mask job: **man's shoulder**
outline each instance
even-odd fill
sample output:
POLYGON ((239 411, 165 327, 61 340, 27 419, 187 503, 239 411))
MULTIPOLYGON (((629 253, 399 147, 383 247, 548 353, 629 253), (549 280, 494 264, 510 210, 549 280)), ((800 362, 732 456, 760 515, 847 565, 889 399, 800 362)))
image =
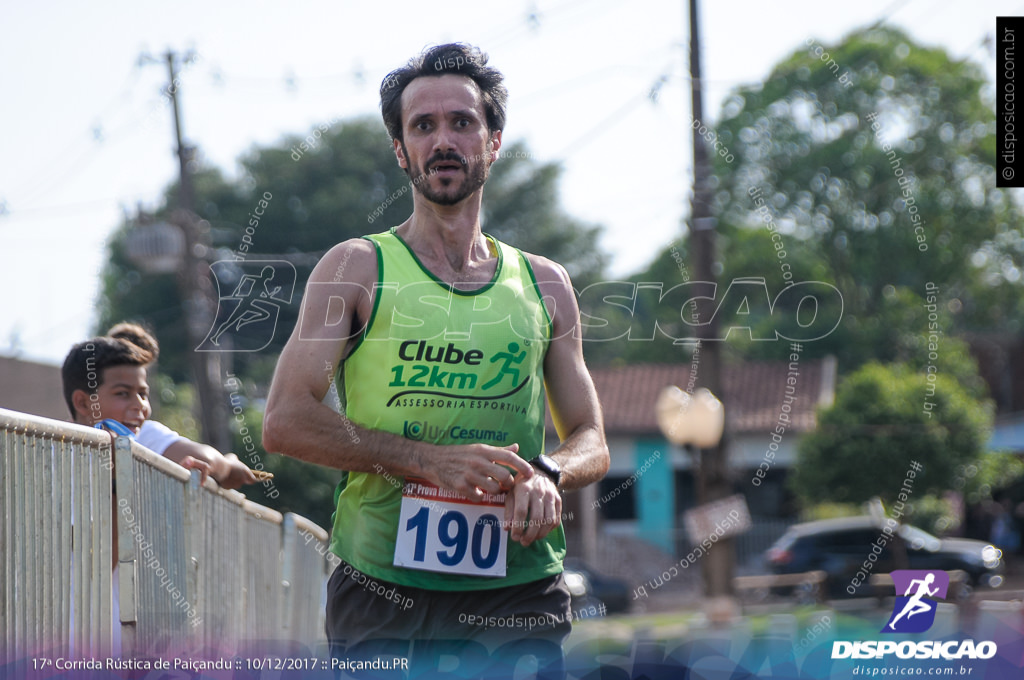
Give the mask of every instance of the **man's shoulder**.
POLYGON ((371 286, 376 279, 377 263, 377 248, 374 242, 364 237, 357 237, 342 242, 334 246, 321 258, 311 279, 321 283, 326 282, 353 282, 371 286))
POLYGON ((527 252, 520 249, 519 252, 521 252, 533 271, 538 283, 561 284, 571 286, 568 274, 565 268, 560 264, 549 258, 539 255, 527 252))
POLYGON ((382 234, 375 234, 373 235, 356 237, 348 239, 337 244, 327 251, 322 259, 352 257, 358 257, 375 256, 376 246, 372 238, 383 236, 382 234))

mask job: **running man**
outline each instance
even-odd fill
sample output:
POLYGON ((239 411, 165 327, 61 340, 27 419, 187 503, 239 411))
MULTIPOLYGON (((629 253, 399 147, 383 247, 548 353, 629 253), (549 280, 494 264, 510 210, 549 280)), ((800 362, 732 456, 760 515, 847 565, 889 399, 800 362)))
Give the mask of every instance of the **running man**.
POLYGON ((336 658, 366 640, 475 640, 487 645, 520 639, 557 673, 570 623, 570 596, 561 575, 565 548, 560 493, 599 481, 608 469, 609 457, 597 395, 583 359, 578 305, 565 268, 543 257, 522 252, 482 233, 480 219, 483 187, 501 146, 507 95, 502 76, 479 50, 456 43, 431 48, 385 78, 380 91, 382 112, 398 162, 413 183, 413 215, 390 231, 340 243, 327 253, 311 274, 297 325, 279 359, 267 403, 263 433, 265 449, 350 472, 338 499, 330 550, 342 560, 328 584, 327 631, 336 658), (345 413, 341 417, 322 402, 340 363, 345 413), (543 455, 545 393, 561 443, 549 456, 543 455), (500 628, 466 622, 500 620, 514 624, 500 628), (519 373, 517 385, 508 385, 511 362, 519 373))
POLYGON ((932 596, 939 592, 940 588, 936 586, 935 590, 930 590, 929 586, 934 582, 936 576, 932 573, 928 573, 924 579, 917 579, 911 580, 903 596, 909 595, 914 588, 914 584, 919 584, 915 593, 910 598, 903 609, 889 624, 890 629, 895 631, 895 625, 905 614, 908 620, 917 613, 924 613, 933 609, 930 605, 920 601, 926 596, 932 596))

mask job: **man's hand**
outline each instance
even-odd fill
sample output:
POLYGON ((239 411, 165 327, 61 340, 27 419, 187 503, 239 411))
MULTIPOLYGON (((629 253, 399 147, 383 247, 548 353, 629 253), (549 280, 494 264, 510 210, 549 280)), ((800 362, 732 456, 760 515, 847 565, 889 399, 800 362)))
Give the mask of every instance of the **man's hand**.
POLYGON ((517 454, 519 444, 513 444, 508 447, 495 447, 483 444, 447 446, 444 455, 430 456, 429 463, 430 473, 428 479, 439 486, 453 490, 472 500, 480 501, 484 494, 497 494, 511 489, 518 479, 533 478, 535 470, 517 454))
POLYGON ((525 547, 537 540, 542 539, 561 523, 562 499, 557 488, 551 479, 544 474, 538 473, 529 478, 522 476, 516 478, 513 488, 507 495, 505 509, 505 523, 510 526, 510 538, 525 547))

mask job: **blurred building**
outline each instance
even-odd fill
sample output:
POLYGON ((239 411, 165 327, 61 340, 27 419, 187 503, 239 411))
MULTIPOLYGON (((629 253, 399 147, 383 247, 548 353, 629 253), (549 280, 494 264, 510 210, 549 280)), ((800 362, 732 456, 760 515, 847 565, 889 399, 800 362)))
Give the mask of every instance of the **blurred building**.
MULTIPOLYGON (((674 385, 690 392, 699 381, 690 379, 691 364, 642 364, 590 370, 604 411, 606 433, 611 456, 609 472, 590 495, 572 499, 566 507, 581 514, 596 506, 601 537, 639 538, 670 555, 687 545, 682 522, 683 513, 696 505, 696 478, 692 454, 664 439, 656 420, 656 401, 663 387, 674 385)), ((833 403, 836 383, 836 360, 829 357, 822 359, 802 359, 792 365, 784 361, 752 361, 722 367, 723 394, 718 395, 725 407, 729 462, 737 492, 744 494, 754 521, 784 526, 796 511, 785 481, 795 462, 799 437, 814 428, 816 408, 833 403), (756 476, 760 465, 763 477, 756 476)), ((549 420, 549 448, 558 441, 549 420)))
POLYGON ((18 358, 0 356, 0 408, 61 420, 70 420, 70 414, 63 396, 60 366, 23 360, 18 358))
POLYGON ((977 362, 980 375, 988 385, 990 395, 996 406, 996 416, 992 437, 986 448, 995 451, 1007 451, 1024 456, 1024 337, 1013 333, 1001 333, 967 334, 963 337, 968 342, 971 354, 977 362))

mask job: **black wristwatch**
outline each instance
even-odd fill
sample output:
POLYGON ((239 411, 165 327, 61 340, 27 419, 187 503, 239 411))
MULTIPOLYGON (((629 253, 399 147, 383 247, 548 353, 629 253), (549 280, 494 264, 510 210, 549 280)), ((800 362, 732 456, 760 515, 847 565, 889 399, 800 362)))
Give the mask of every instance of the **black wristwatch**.
POLYGON ((531 465, 549 477, 554 483, 557 488, 561 479, 561 467, 551 457, 542 454, 529 461, 531 465))

